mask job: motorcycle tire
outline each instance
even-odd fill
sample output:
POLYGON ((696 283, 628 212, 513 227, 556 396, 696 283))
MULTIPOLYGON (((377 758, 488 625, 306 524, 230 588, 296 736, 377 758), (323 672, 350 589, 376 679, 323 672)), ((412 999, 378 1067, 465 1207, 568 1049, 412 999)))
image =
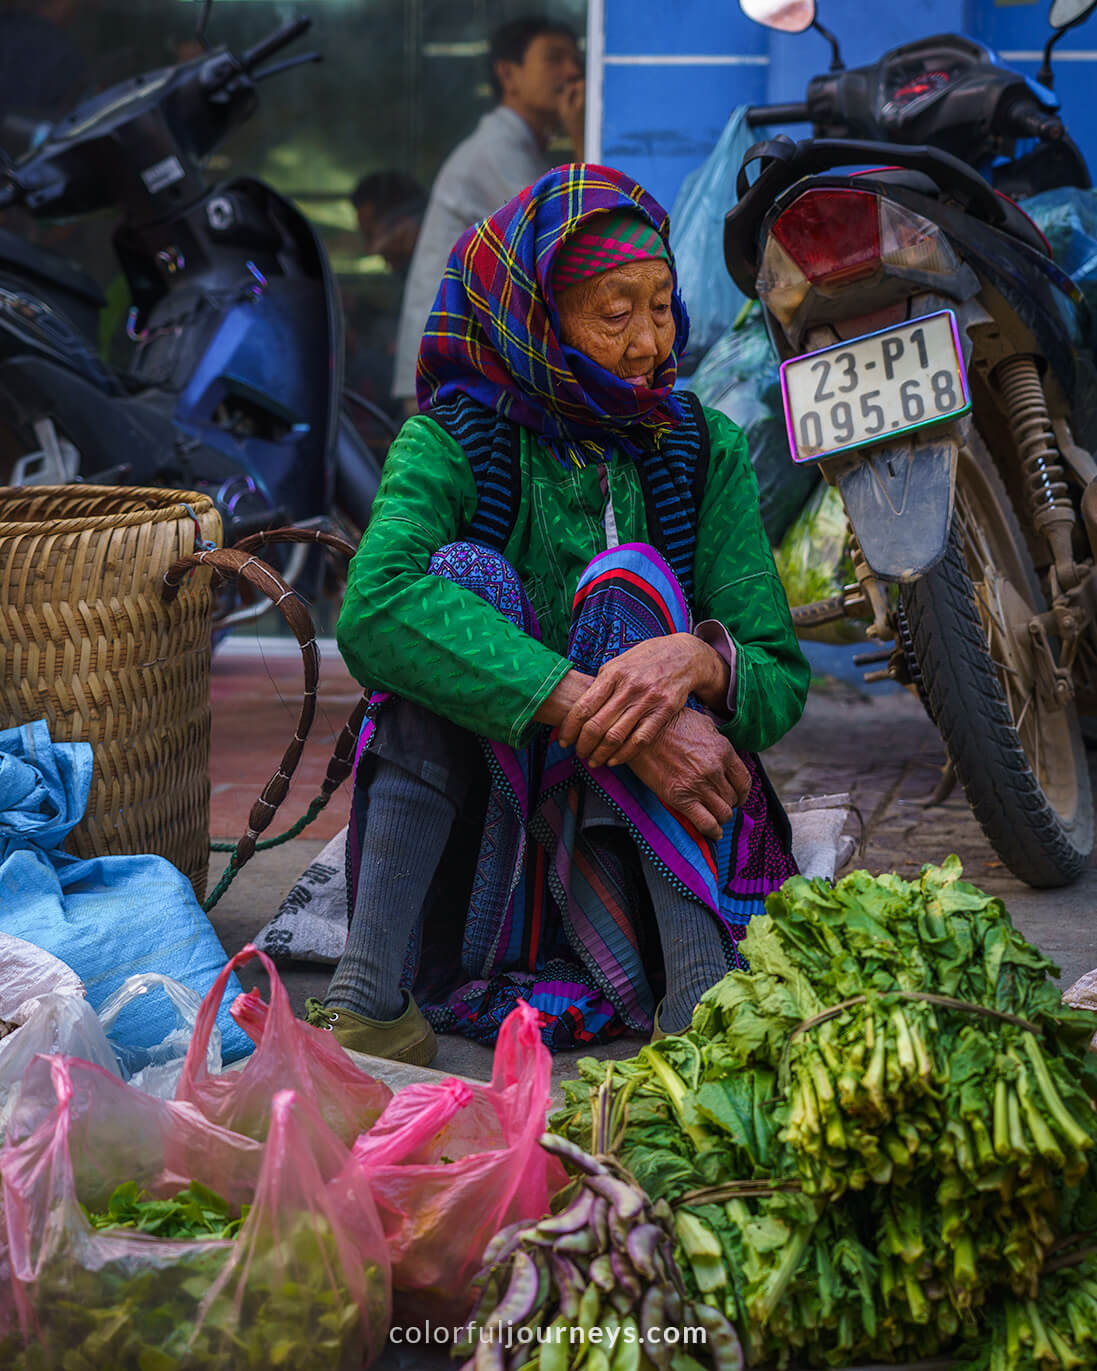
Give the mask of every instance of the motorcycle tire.
POLYGON ((1024 628, 1028 618, 1047 607, 1024 535, 1005 487, 981 439, 974 431, 959 460, 954 516, 948 551, 939 563, 915 583, 900 587, 900 599, 930 710, 976 818, 1001 861, 1019 879, 1036 888, 1070 884, 1085 871, 1094 842, 1094 807, 1085 750, 1074 704, 1052 711, 1041 701, 1024 628))

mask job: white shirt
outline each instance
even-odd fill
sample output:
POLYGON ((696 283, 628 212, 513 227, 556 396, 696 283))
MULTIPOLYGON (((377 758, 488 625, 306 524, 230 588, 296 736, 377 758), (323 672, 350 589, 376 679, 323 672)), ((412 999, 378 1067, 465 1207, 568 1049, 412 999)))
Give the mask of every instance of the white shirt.
POLYGON ((456 147, 443 164, 434 183, 414 251, 403 296, 397 338, 392 395, 399 398, 414 397, 416 367, 421 338, 454 243, 469 226, 485 218, 550 169, 552 164, 527 123, 514 110, 502 105, 482 116, 476 129, 456 147))

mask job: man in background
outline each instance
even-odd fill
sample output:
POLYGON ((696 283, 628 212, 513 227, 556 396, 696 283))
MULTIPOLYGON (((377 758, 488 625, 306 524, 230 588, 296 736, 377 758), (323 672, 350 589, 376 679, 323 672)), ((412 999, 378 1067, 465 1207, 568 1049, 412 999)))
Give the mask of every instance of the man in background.
POLYGON ((383 455, 404 414, 402 404, 392 396, 396 338, 403 289, 426 204, 426 193, 416 180, 401 169, 391 168, 371 172, 360 179, 349 196, 358 221, 364 256, 382 258, 387 269, 355 276, 353 288, 343 289, 347 388, 369 404, 354 406, 354 418, 360 434, 379 455, 383 455))
POLYGON ((407 276, 427 202, 426 194, 416 180, 405 172, 395 169, 372 172, 360 180, 351 194, 351 201, 356 213, 366 255, 379 255, 384 259, 388 268, 402 279, 407 276))
POLYGON ((487 216, 555 164, 547 149, 552 138, 561 131, 572 144, 572 160, 582 161, 585 108, 584 69, 575 34, 567 25, 541 16, 512 20, 492 34, 488 55, 490 78, 498 105, 482 117, 475 131, 454 149, 442 166, 435 181, 410 266, 398 330, 393 393, 410 413, 415 411, 415 373, 421 337, 453 244, 466 228, 487 216))

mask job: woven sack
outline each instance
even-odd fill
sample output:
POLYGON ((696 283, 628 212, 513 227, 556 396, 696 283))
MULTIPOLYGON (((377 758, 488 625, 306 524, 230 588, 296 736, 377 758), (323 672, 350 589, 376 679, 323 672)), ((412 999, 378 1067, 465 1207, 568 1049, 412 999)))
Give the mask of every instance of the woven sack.
POLYGON ((0 488, 0 728, 45 717, 54 741, 87 741, 93 746, 94 770, 87 812, 67 843, 76 856, 152 853, 166 857, 190 879, 200 900, 204 896, 209 855, 210 637, 209 573, 203 569, 190 576, 171 605, 162 600, 163 575, 176 560, 192 552, 198 539, 218 541, 221 521, 208 497, 196 493, 148 488, 73 486, 0 488))

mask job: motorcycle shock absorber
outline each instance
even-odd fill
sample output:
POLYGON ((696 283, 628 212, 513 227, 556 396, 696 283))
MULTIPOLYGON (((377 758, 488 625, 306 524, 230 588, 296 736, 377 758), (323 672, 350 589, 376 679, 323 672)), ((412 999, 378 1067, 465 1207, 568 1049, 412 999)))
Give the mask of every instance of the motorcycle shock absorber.
POLYGON ((1035 528, 1047 541, 1053 556, 1056 578, 1063 589, 1073 589, 1079 583, 1079 573, 1073 558, 1072 534, 1076 519, 1035 358, 1024 354, 1017 354, 1003 360, 994 370, 993 379, 1001 395, 1014 437, 1022 468, 1025 500, 1035 528))
POLYGON ((849 547, 850 557, 860 592, 872 616, 872 622, 865 633, 871 640, 884 641, 894 638, 894 630, 891 624, 886 596, 878 580, 867 563, 855 532, 849 527, 849 547))

